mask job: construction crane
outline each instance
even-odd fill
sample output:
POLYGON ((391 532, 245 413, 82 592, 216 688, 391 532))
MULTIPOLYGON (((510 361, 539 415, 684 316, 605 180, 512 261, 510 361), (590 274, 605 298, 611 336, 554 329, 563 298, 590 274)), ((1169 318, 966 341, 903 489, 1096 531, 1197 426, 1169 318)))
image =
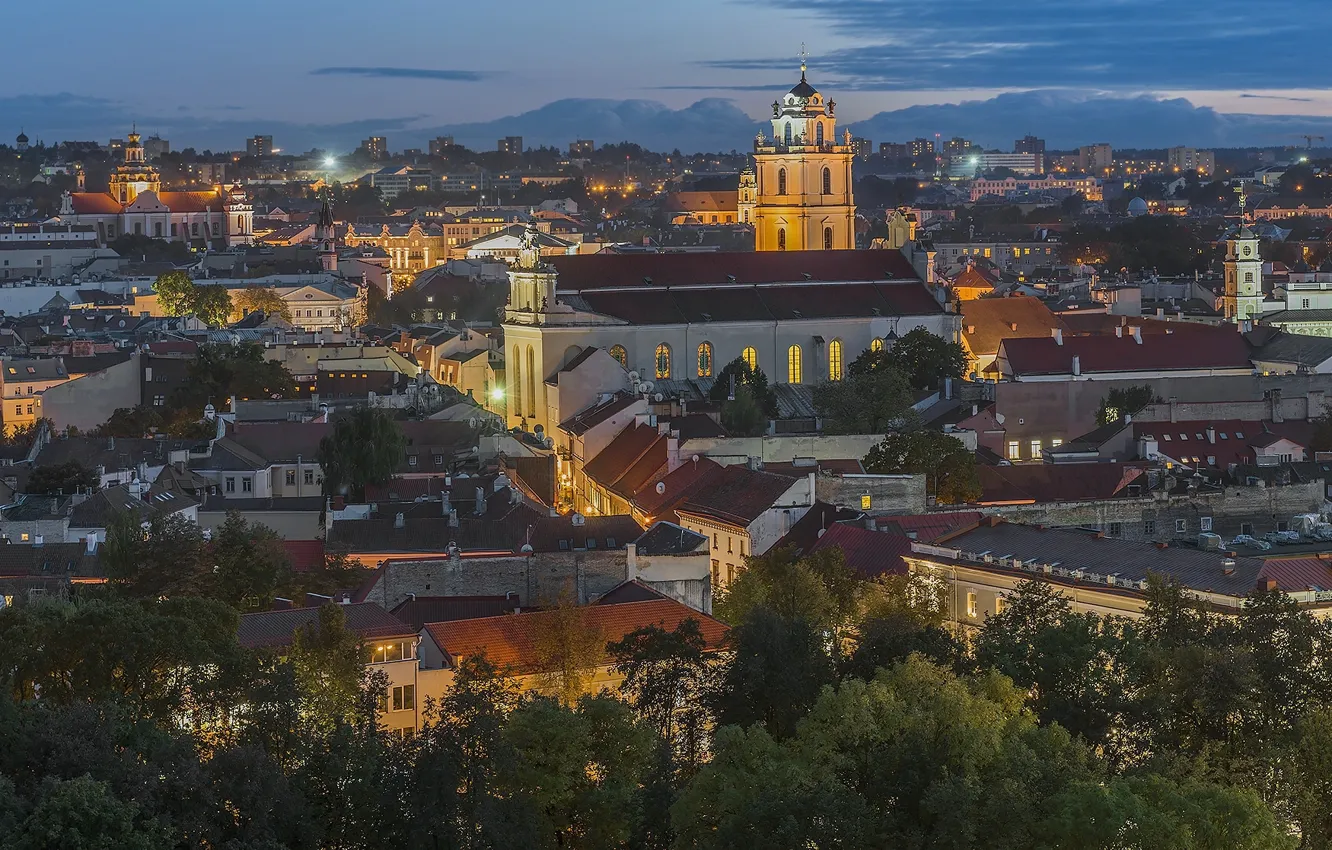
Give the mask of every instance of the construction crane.
POLYGON ((1314 141, 1324 142, 1326 138, 1322 135, 1312 134, 1293 134, 1306 140, 1306 149, 1311 150, 1314 141))

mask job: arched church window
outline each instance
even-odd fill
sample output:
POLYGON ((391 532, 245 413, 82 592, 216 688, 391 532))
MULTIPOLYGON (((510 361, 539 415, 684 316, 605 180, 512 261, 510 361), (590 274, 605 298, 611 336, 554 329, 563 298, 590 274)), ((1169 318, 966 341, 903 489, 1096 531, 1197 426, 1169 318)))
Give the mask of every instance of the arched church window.
POLYGON ((702 342, 697 349, 697 377, 711 377, 713 373, 713 345, 709 342, 702 342))
POLYGON ((742 350, 741 359, 744 361, 751 371, 757 370, 758 366, 757 355, 756 349, 752 347, 747 347, 742 350))
POLYGON ((833 246, 833 231, 831 227, 825 227, 823 233, 823 246, 824 250, 832 250, 833 246))
POLYGON ((627 351, 622 345, 616 344, 609 351, 610 356, 618 362, 622 367, 627 369, 627 351))
POLYGON ((784 132, 784 144, 787 146, 791 146, 793 142, 793 130, 792 125, 789 121, 785 123, 784 132))
POLYGON ((834 339, 829 344, 829 379, 833 381, 840 381, 843 377, 843 345, 841 339, 834 339))
POLYGON ((831 184, 831 172, 829 168, 825 167, 822 172, 822 194, 827 195, 832 195, 831 184))
POLYGON ((528 345, 527 350, 527 406, 529 417, 535 418, 537 414, 536 384, 535 377, 535 362, 534 349, 532 345, 528 345))
POLYGON ((816 141, 819 147, 822 147, 824 143, 824 126, 822 122, 816 122, 816 141))
POLYGON ((798 344, 791 346, 788 350, 788 383, 793 384, 798 384, 802 383, 802 352, 801 348, 798 344))
POLYGON ((512 375, 510 399, 512 403, 511 409, 514 415, 521 416, 523 411, 522 402, 521 352, 519 346, 515 344, 513 348, 512 375))
POLYGON ((782 251, 786 250, 786 232, 784 228, 779 228, 778 233, 778 250, 782 251))
POLYGON ((657 346, 655 352, 655 377, 659 379, 669 379, 671 376, 671 350, 669 344, 663 343, 657 346))
POLYGON ((876 353, 884 351, 884 344, 883 339, 875 337, 877 338, 872 339, 870 346, 870 351, 876 353))
POLYGON ((785 195, 787 190, 787 173, 784 167, 778 170, 778 195, 785 195))

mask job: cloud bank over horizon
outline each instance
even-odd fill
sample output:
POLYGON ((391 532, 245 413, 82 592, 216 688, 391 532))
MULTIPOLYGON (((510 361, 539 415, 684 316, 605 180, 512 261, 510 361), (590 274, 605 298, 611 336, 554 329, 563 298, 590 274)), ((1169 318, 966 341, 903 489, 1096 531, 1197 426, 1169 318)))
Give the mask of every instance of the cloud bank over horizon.
MULTIPOLYGON (((245 138, 256 133, 273 134, 277 146, 292 152, 315 148, 348 152, 368 135, 388 135, 391 148, 422 147, 436 135, 453 135, 459 143, 478 150, 492 150, 499 137, 521 134, 528 146, 563 146, 578 138, 593 138, 598 144, 631 141, 653 150, 722 151, 749 149, 755 132, 768 126, 763 119, 748 114, 727 98, 709 97, 678 109, 647 99, 566 98, 526 112, 489 121, 441 124, 425 114, 372 117, 320 125, 243 117, 236 106, 181 107, 158 114, 136 113, 131 105, 115 100, 64 93, 52 95, 23 95, 0 98, 0 111, 14 135, 23 127, 36 141, 97 140, 123 136, 135 120, 141 132, 160 134, 178 148, 226 150, 243 148, 245 138)), ((1002 94, 990 99, 916 106, 882 112, 848 126, 853 132, 877 143, 922 137, 962 135, 988 148, 1010 149, 1014 139, 1032 133, 1046 139, 1051 148, 1066 149, 1094 142, 1107 142, 1119 148, 1156 148, 1184 144, 1197 147, 1245 147, 1295 145, 1303 132, 1332 136, 1332 117, 1227 113, 1191 104, 1187 99, 1064 90, 1040 90, 1002 94)))

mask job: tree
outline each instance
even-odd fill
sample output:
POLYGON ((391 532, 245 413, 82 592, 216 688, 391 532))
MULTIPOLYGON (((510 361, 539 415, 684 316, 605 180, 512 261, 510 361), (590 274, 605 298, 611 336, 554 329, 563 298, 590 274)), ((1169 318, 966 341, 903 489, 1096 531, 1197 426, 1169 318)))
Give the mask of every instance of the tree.
POLYGON ((777 402, 775 393, 770 387, 766 376, 761 368, 751 368, 743 358, 737 358, 724 366, 718 374, 709 393, 709 400, 724 402, 730 397, 733 376, 737 395, 742 385, 748 387, 765 415, 770 418, 777 414, 777 402))
POLYGON ((291 566, 280 536, 268 527, 257 523, 251 524, 237 512, 228 512, 224 522, 214 535, 208 555, 213 564, 206 593, 242 611, 264 610, 269 607, 277 589, 289 581, 291 566))
POLYGON ((210 327, 224 327, 230 320, 233 309, 231 298, 226 287, 219 285, 196 285, 191 310, 191 312, 210 327))
POLYGON ((1148 405, 1163 403, 1150 384, 1111 389, 1102 400, 1097 413, 1098 424, 1106 425, 1119 420, 1126 415, 1135 415, 1148 405))
POLYGON ((736 387, 734 400, 723 400, 720 417, 721 423, 727 433, 733 436, 751 437, 760 436, 767 431, 768 417, 756 399, 753 390, 747 385, 741 384, 736 387))
POLYGON ((341 724, 351 721, 364 721, 369 712, 362 699, 362 685, 369 653, 358 636, 346 627, 344 614, 340 606, 331 603, 320 607, 316 621, 297 630, 289 658, 304 707, 304 719, 315 732, 326 734, 341 724))
POLYGON ((350 494, 354 499, 363 500, 366 486, 385 482, 391 478, 401 462, 406 448, 406 439, 399 425, 386 411, 361 405, 336 420, 333 432, 321 440, 317 459, 324 472, 326 493, 350 494))
POLYGON ((830 434, 873 434, 906 427, 915 421, 912 388, 902 372, 892 367, 861 369, 847 375, 843 380, 822 383, 814 387, 812 398, 815 409, 823 419, 824 431, 830 434))
POLYGON ((82 491, 90 492, 97 489, 100 482, 97 475, 77 461, 70 461, 63 464, 41 466, 34 468, 24 489, 29 494, 59 495, 72 494, 82 491))
POLYGON ((291 321, 290 307, 277 293, 275 289, 269 287, 253 286, 247 286, 232 297, 232 305, 239 318, 254 312, 262 312, 270 316, 279 316, 285 320, 291 321))
POLYGON ((83 850, 94 847, 106 850, 150 850, 162 846, 168 835, 158 824, 142 818, 139 806, 116 798, 106 783, 84 776, 64 781, 49 778, 43 788, 41 799, 13 836, 9 836, 4 846, 13 850, 83 850))
POLYGON ((294 378, 283 364, 265 358, 263 347, 252 344, 234 345, 209 345, 201 347, 190 368, 188 382, 175 390, 169 400, 171 411, 184 411, 196 418, 201 418, 205 406, 211 402, 218 408, 232 396, 242 399, 265 399, 290 397, 295 394, 294 378))
POLYGON ((763 555, 746 558, 746 566, 724 591, 718 593, 714 601, 714 611, 719 618, 736 625, 744 622, 756 609, 766 608, 782 617, 802 620, 815 628, 831 632, 842 628, 855 612, 861 583, 857 575, 846 566, 844 556, 840 549, 826 549, 800 556, 794 547, 774 548, 763 555))
POLYGON ((197 524, 178 514, 167 515, 157 514, 148 519, 146 528, 137 514, 125 510, 109 520, 105 543, 101 552, 101 562, 112 585, 136 598, 147 599, 204 592, 209 581, 205 542, 201 530, 197 524))
POLYGON ((565 706, 572 706, 587 690, 596 668, 602 664, 606 653, 606 640, 601 631, 591 623, 585 607, 579 606, 567 591, 560 595, 554 607, 540 615, 534 627, 533 642, 533 660, 540 673, 538 678, 544 691, 560 700, 565 706))
POLYGON ((642 721, 655 730, 669 746, 675 765, 689 774, 705 759, 705 737, 710 719, 703 701, 714 671, 713 661, 706 652, 705 644, 697 619, 690 618, 683 621, 670 633, 653 624, 628 633, 622 640, 608 645, 607 649, 614 661, 616 672, 624 677, 619 690, 642 721))
POLYGON ((895 369, 907 377, 912 387, 918 390, 942 389, 946 378, 959 379, 964 374, 967 363, 966 352, 959 343, 949 342, 922 327, 918 327, 904 335, 885 352, 885 365, 895 369))
POLYGON ((159 276, 154 283, 154 289, 158 296, 158 304, 165 314, 171 316, 183 316, 191 314, 194 309, 196 294, 196 286, 187 273, 182 271, 170 271, 159 276))
POLYGON ((933 494, 939 503, 958 504, 977 500, 982 492, 976 470, 975 458, 956 437, 932 430, 917 430, 903 433, 890 433, 879 443, 873 446, 862 462, 867 472, 878 474, 925 474, 927 493, 933 494))

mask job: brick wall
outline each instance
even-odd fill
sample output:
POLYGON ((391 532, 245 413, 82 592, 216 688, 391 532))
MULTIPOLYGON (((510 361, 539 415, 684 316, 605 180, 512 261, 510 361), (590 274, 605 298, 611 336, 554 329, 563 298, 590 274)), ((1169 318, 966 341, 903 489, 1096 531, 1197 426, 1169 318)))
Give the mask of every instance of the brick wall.
POLYGON ((538 553, 528 556, 452 559, 444 558, 415 561, 398 560, 388 563, 366 599, 390 610, 414 593, 418 596, 494 595, 517 593, 520 605, 532 605, 555 600, 565 588, 576 592, 580 604, 608 591, 625 580, 627 572, 626 554, 623 550, 538 553))

